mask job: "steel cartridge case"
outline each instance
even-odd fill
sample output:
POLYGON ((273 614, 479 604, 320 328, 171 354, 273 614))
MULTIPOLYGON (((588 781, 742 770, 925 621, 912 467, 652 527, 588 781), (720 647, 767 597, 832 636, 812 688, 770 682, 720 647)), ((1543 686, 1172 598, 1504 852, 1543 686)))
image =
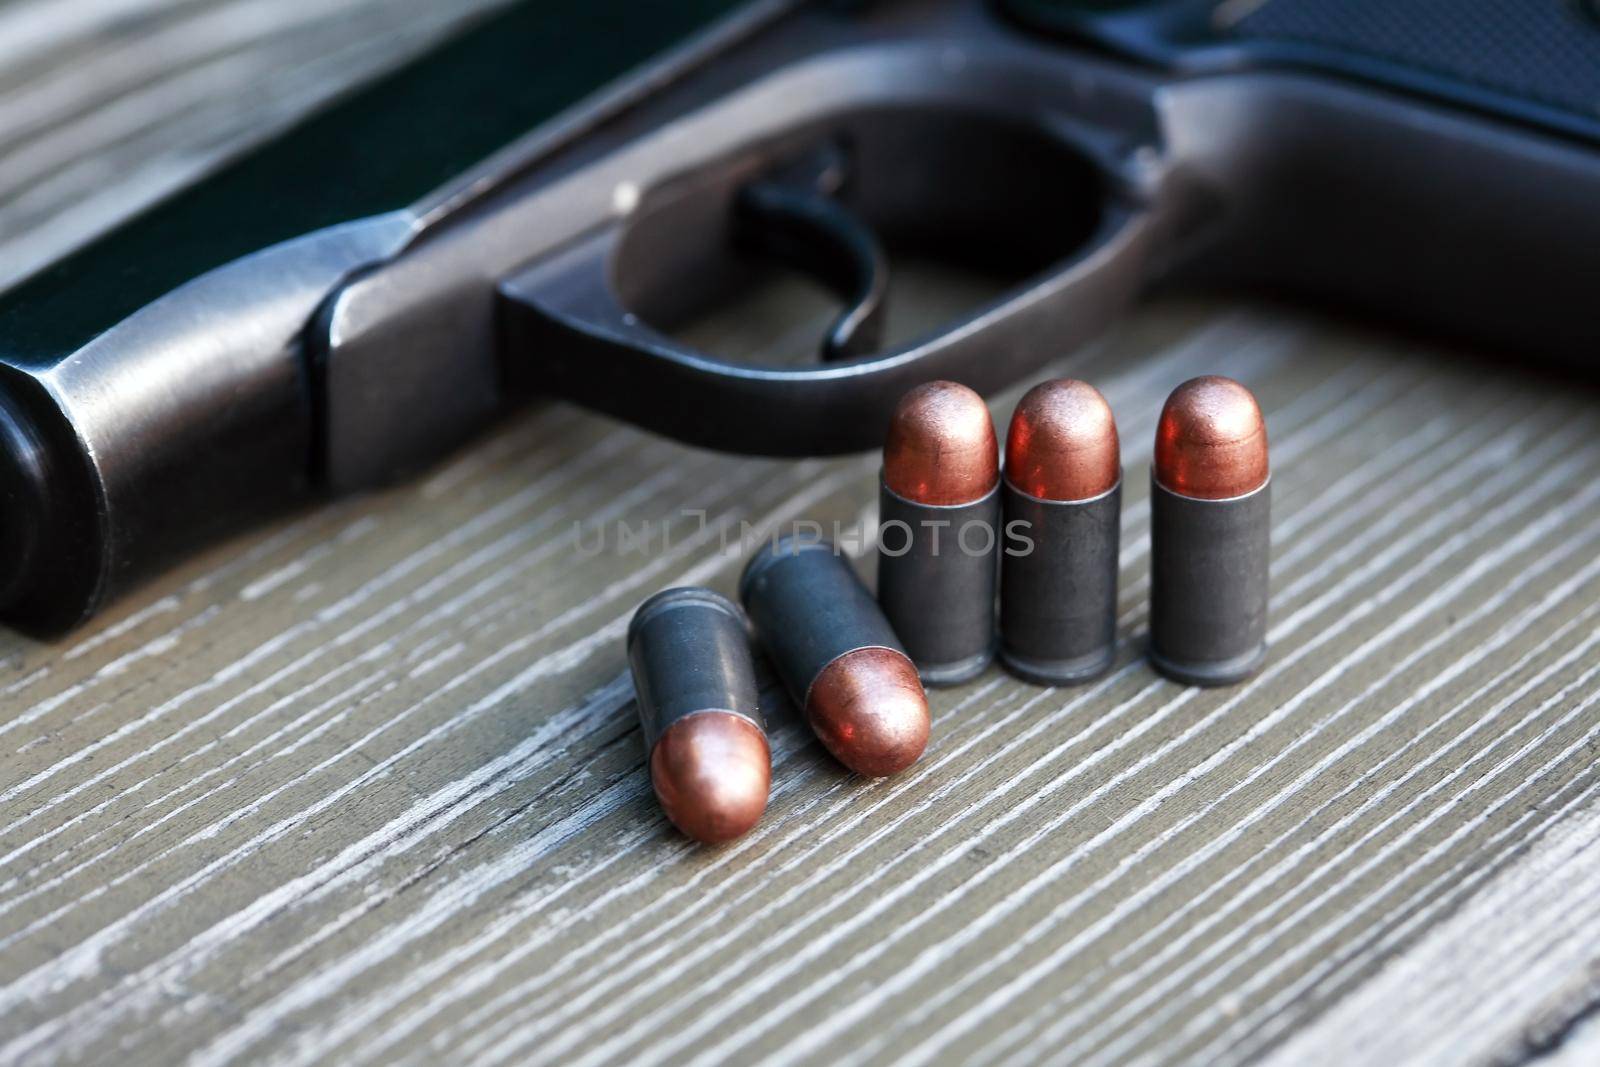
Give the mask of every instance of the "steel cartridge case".
POLYGON ((627 648, 653 787, 669 819, 683 832, 703 842, 716 843, 736 838, 755 826, 766 806, 770 784, 770 752, 759 704, 754 664, 742 613, 729 599, 703 588, 675 588, 650 597, 635 613, 627 634, 627 648))
POLYGON ((1036 385, 1019 402, 1008 428, 1003 496, 1004 534, 1002 541, 1000 629, 1002 658, 1010 671, 1028 680, 1049 685, 1082 683, 1105 673, 1115 657, 1121 492, 1120 441, 1113 413, 1102 394, 1089 383, 1074 379, 1054 379, 1036 385))
POLYGON ((763 547, 749 562, 741 579, 740 596, 774 667, 819 740, 842 763, 857 773, 877 777, 897 773, 919 759, 929 735, 929 712, 917 671, 880 609, 844 558, 828 543, 790 536, 763 547))
POLYGON ((977 501, 955 505, 929 505, 906 499, 880 483, 878 600, 897 635, 928 685, 953 685, 973 678, 991 662, 994 652, 1001 491, 998 485, 977 501))
POLYGON ((884 449, 880 486, 878 598, 891 624, 928 685, 961 683, 981 672, 993 658, 999 514, 999 455, 992 419, 984 399, 971 388, 956 382, 939 380, 920 384, 903 395, 892 415, 884 449))
POLYGON ((1121 497, 1121 480, 1105 493, 1086 500, 1045 500, 1026 494, 1006 480, 1003 492, 1006 535, 1001 578, 1001 653, 1007 668, 1025 679, 1047 685, 1078 684, 1100 676, 1111 666, 1115 652, 1121 497))
POLYGON ((1150 660, 1159 671, 1181 682, 1208 686, 1233 684, 1251 676, 1265 659, 1270 551, 1270 480, 1249 494, 1231 499, 1191 498, 1169 490, 1152 477, 1151 496, 1150 660))
POLYGON ((1168 398, 1157 426, 1151 486, 1150 662, 1174 680, 1197 685, 1228 685, 1244 680, 1257 670, 1265 658, 1270 570, 1270 473, 1266 424, 1256 398, 1242 384, 1220 376, 1203 376, 1181 384, 1168 398))

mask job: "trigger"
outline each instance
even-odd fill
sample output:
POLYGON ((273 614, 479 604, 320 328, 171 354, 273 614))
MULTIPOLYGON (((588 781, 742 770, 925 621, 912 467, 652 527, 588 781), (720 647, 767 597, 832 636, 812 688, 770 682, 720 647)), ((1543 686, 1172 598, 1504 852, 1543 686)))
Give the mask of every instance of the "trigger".
POLYGON ((735 241, 748 250, 769 256, 813 276, 842 299, 847 306, 829 327, 820 348, 823 362, 855 358, 875 352, 882 342, 887 286, 887 260, 872 230, 836 198, 847 178, 847 160, 840 146, 833 145, 749 183, 738 193, 735 209, 735 241))

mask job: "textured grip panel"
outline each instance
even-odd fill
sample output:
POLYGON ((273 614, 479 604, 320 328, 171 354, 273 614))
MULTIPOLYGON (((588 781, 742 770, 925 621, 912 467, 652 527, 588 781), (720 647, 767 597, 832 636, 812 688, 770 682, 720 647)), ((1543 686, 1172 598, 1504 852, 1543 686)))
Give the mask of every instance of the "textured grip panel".
POLYGON ((1271 0, 1238 16, 1239 0, 1219 4, 1214 16, 1238 38, 1298 43, 1364 55, 1593 118, 1600 114, 1600 26, 1574 2, 1551 0, 1271 0))

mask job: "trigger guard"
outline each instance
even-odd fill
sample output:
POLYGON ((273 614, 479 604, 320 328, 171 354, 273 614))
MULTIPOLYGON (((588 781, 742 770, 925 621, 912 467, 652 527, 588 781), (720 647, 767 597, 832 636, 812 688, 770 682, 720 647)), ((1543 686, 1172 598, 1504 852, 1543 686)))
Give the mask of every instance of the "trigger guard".
POLYGON ((514 392, 556 394, 691 444, 758 455, 791 456, 839 454, 880 446, 893 407, 908 388, 930 380, 948 378, 987 394, 1091 339, 1115 319, 1139 292, 1159 229, 1154 208, 1109 202, 1094 234, 1073 256, 937 333, 876 355, 801 367, 758 367, 721 360, 660 333, 622 305, 611 283, 613 260, 624 231, 616 222, 503 280, 496 291, 504 382, 514 392))

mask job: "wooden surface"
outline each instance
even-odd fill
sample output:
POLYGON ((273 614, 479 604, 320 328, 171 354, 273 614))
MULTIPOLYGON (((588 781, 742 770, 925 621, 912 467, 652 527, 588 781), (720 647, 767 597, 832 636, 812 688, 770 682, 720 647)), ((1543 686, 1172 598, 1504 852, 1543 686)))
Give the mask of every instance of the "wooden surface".
POLYGON ((0 240, 0 287, 8 286, 145 205, 163 197, 332 96, 421 50, 476 14, 504 6, 507 0, 0 0, 0 240))
MULTIPOLYGON (((771 690, 775 791, 767 818, 748 839, 716 851, 692 846, 667 828, 650 796, 620 640, 633 607, 656 588, 699 581, 729 591, 738 571, 738 523, 871 522, 875 459, 765 462, 689 450, 558 404, 521 414, 410 485, 303 514, 195 560, 56 645, 0 638, 0 1063, 933 1063, 1593 1063, 1600 1059, 1600 836, 1595 759, 1600 729, 1600 416, 1594 393, 1294 311, 1226 302, 1167 302, 1146 308, 1069 368, 1101 385, 1119 416, 1127 461, 1120 656, 1113 675, 1081 690, 1032 688, 997 672, 933 696, 935 738, 922 764, 892 781, 862 782, 834 766, 771 690), (1198 691, 1160 680, 1139 658, 1147 575, 1147 464, 1155 416, 1169 387, 1202 371, 1247 381, 1268 409, 1275 470, 1272 656, 1257 680, 1229 691, 1198 691), (621 550, 616 525, 649 523, 652 543, 621 550)), ((0 7, 0 167, 7 269, 39 260, 383 58, 383 43, 354 43, 375 25, 405 26, 391 50, 403 53, 471 4, 14 1, 0 7), (62 191, 70 171, 102 175, 77 193, 30 192, 14 161, 34 157, 62 191), (99 80, 165 92, 142 126, 99 80), (184 73, 209 46, 233 82, 184 73), (224 101, 228 86, 262 86, 245 104, 224 101)), ((695 339, 726 350, 799 352, 827 311, 814 295, 789 284, 699 328, 695 339)), ((927 272, 895 292, 901 331, 972 298, 964 284, 927 272)), ((993 400, 1003 420, 1021 388, 993 400)))

